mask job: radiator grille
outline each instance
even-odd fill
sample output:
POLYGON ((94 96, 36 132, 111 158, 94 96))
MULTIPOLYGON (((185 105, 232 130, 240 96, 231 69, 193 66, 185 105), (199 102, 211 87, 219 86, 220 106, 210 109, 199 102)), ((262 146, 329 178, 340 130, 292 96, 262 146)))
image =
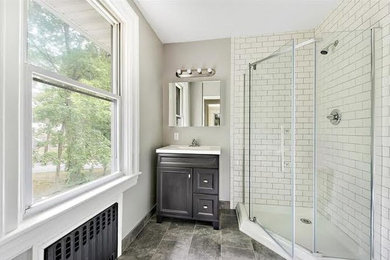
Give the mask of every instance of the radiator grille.
POLYGON ((118 233, 117 230, 118 226, 117 219, 118 204, 116 203, 111 206, 60 239, 45 249, 44 254, 44 260, 113 260, 117 258, 117 237, 118 233))

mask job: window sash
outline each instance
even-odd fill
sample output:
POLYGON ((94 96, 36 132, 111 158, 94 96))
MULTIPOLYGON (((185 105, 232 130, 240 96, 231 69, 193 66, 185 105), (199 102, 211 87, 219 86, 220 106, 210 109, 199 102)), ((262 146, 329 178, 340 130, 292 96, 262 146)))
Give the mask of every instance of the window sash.
POLYGON ((120 144, 120 126, 121 97, 101 89, 91 87, 74 80, 69 79, 65 77, 32 65, 27 65, 25 98, 25 114, 26 116, 24 122, 26 131, 25 134, 25 159, 24 180, 25 186, 24 190, 25 194, 24 199, 24 206, 25 212, 34 207, 35 209, 35 203, 40 209, 46 202, 67 199, 71 194, 75 195, 78 193, 75 191, 80 189, 84 191, 98 186, 113 179, 111 177, 112 175, 117 177, 120 172, 121 174, 119 153, 121 149, 120 144), (93 181, 80 185, 69 190, 53 196, 44 200, 33 203, 32 166, 32 108, 32 85, 34 80, 57 87, 66 89, 75 92, 101 99, 111 101, 114 106, 111 122, 112 128, 111 146, 112 148, 112 167, 111 174, 93 181))
POLYGON ((105 90, 93 87, 71 79, 56 73, 41 68, 34 65, 28 64, 29 68, 31 77, 34 80, 57 87, 65 89, 87 95, 94 97, 103 99, 109 101, 115 101, 120 99, 120 96, 112 93, 105 90))

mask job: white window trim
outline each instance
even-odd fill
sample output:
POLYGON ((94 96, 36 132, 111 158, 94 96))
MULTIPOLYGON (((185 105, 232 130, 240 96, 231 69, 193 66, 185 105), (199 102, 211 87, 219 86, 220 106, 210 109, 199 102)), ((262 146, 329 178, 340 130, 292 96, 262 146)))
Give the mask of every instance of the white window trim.
POLYGON ((3 117, 4 119, 3 111, 4 111, 3 107, 4 103, 4 85, 5 87, 4 78, 4 64, 5 66, 4 58, 5 60, 3 49, 4 51, 5 39, 5 33, 4 29, 5 23, 5 5, 4 1, 0 1, 0 125, 1 123, 0 130, 0 237, 2 236, 4 228, 4 222, 3 224, 4 214, 3 206, 4 190, 3 157, 3 150, 2 148, 4 143, 3 138, 4 131, 3 130, 4 126, 3 121, 4 123, 3 117))
MULTIPOLYGON (((25 0, 16 0, 14 1, 1 1, 0 7, 1 21, 1 55, 0 66, 2 78, 0 82, 2 90, 1 95, 0 118, 2 126, 1 139, 1 154, 0 188, 0 246, 7 233, 18 229, 25 221, 24 207, 23 190, 25 156, 23 127, 24 110, 23 98, 25 98, 23 90, 25 83, 25 67, 24 62, 25 36, 27 30, 25 0)), ((122 91, 121 95, 123 103, 121 111, 122 122, 121 141, 124 146, 120 151, 121 161, 121 174, 122 178, 116 179, 126 181, 137 179, 139 172, 139 60, 139 23, 137 15, 126 0, 100 0, 100 2, 112 12, 121 24, 121 38, 120 47, 122 65, 120 69, 122 91)), ((108 185, 115 180, 107 180, 106 185, 96 182, 97 187, 102 187, 108 185)), ((74 198, 78 194, 73 194, 73 201, 78 204, 83 202, 74 198)), ((96 4, 97 0, 88 0, 88 1, 96 4)), ((106 177, 120 177, 114 175, 106 177)), ((133 180, 131 186, 135 185, 133 180)))
MULTIPOLYGON (((28 64, 25 72, 26 76, 25 87, 25 93, 21 95, 26 98, 22 103, 26 104, 25 113, 23 122, 26 126, 24 133, 30 133, 23 136, 26 140, 24 144, 25 154, 24 186, 23 207, 21 210, 25 210, 24 217, 46 209, 52 206, 67 200, 106 183, 125 174, 130 174, 134 171, 128 169, 133 168, 121 163, 126 159, 126 155, 128 151, 134 151, 134 147, 132 147, 130 142, 121 142, 126 139, 124 129, 131 129, 133 120, 125 120, 126 114, 131 107, 124 108, 125 104, 131 104, 135 101, 131 99, 135 96, 128 97, 128 91, 123 90, 129 88, 122 82, 117 82, 116 77, 122 75, 127 72, 126 65, 119 66, 120 72, 117 71, 119 62, 113 54, 113 93, 120 91, 123 97, 123 102, 118 95, 109 93, 105 91, 89 87, 78 82, 34 66, 28 64), (79 186, 40 202, 32 204, 32 181, 31 170, 32 166, 31 159, 31 93, 31 82, 33 75, 40 75, 45 78, 49 78, 59 82, 63 82, 78 89, 102 96, 107 97, 116 102, 116 122, 119 122, 118 129, 114 135, 115 141, 115 152, 123 158, 117 158, 119 170, 111 175, 79 186), (119 89, 118 85, 122 86, 119 89)), ((121 46, 130 46, 125 43, 126 38, 117 43, 115 34, 113 44, 118 46, 120 55, 116 57, 123 62, 127 59, 121 54, 125 54, 124 50, 120 50, 121 46)), ((102 8, 98 8, 99 12, 102 13, 111 20, 114 26, 118 26, 107 12, 102 8)), ((119 27, 121 37, 127 31, 122 25, 122 20, 118 20, 122 27, 119 27)), ((101 3, 117 16, 117 13, 103 1, 101 3)), ((91 4, 96 7, 101 7, 100 3, 90 0, 91 4)), ((133 164, 131 159, 126 162, 133 164)))

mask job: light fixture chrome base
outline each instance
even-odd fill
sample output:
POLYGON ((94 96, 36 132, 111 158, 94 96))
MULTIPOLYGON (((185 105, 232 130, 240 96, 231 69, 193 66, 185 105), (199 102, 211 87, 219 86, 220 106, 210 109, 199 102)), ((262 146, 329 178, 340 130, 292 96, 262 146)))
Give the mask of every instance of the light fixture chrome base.
POLYGON ((215 75, 215 69, 209 68, 205 69, 203 68, 199 68, 197 69, 178 69, 176 72, 176 77, 181 78, 187 78, 194 77, 192 78, 203 77, 210 77, 215 75))

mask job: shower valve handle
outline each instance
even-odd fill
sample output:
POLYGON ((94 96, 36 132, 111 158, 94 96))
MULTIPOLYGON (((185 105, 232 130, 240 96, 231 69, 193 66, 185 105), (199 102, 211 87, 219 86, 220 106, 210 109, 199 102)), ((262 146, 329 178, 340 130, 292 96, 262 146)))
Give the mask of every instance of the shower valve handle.
POLYGON ((328 114, 327 119, 332 120, 338 120, 339 119, 339 115, 337 114, 333 115, 329 115, 328 114))
POLYGON ((333 109, 331 113, 327 117, 328 120, 330 120, 331 124, 336 125, 338 125, 340 123, 341 119, 341 115, 340 110, 336 109, 333 109))

